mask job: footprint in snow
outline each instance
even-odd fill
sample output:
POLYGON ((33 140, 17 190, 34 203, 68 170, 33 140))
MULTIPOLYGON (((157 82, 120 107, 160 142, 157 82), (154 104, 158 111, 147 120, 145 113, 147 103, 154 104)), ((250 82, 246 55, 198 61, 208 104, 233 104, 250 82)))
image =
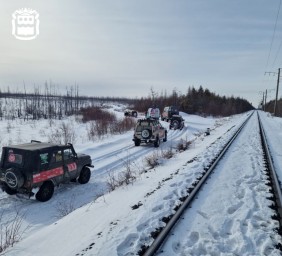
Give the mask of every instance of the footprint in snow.
POLYGON ((205 213, 201 211, 198 211, 196 212, 204 218, 207 219, 209 219, 209 216, 205 213))
POLYGON ((227 209, 228 214, 232 214, 238 210, 243 204, 243 203, 241 200, 240 202, 232 206, 227 209))
POLYGON ((152 212, 156 212, 162 210, 163 209, 163 205, 159 205, 155 207, 152 209, 152 212))
POLYGON ((225 220, 222 226, 220 231, 220 235, 221 237, 225 237, 230 235, 232 234, 231 230, 233 226, 233 220, 231 219, 225 219, 225 220))
POLYGON ((200 236, 198 232, 191 232, 188 238, 187 246, 190 247, 195 245, 199 240, 200 236))
POLYGON ((243 199, 245 196, 245 189, 241 189, 236 192, 236 197, 239 199, 243 199))
POLYGON ((162 199, 167 200, 172 199, 173 195, 171 194, 166 196, 162 199))
POLYGON ((136 233, 132 233, 131 235, 130 233, 120 245, 118 245, 117 250, 117 255, 120 256, 130 255, 132 253, 132 249, 136 244, 139 238, 139 235, 136 233))

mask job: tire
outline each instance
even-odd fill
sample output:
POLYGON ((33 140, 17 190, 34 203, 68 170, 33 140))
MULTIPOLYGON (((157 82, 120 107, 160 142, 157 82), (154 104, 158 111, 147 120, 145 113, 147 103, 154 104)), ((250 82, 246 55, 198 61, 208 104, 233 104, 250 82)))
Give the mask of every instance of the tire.
POLYGON ((78 181, 81 184, 85 184, 89 182, 91 176, 91 172, 89 168, 87 167, 83 167, 81 171, 79 176, 78 181))
POLYGON ((147 139, 151 137, 151 131, 148 129, 146 129, 142 131, 141 134, 142 138, 147 139))
POLYGON ((135 111, 133 111, 132 114, 133 117, 137 118, 137 112, 135 111))
POLYGON ((24 178, 22 174, 18 169, 14 169, 10 168, 10 170, 9 168, 5 174, 5 181, 8 187, 14 190, 15 190, 23 186, 24 182, 24 178))
POLYGON ((175 120, 172 122, 172 128, 174 128, 174 130, 178 129, 179 127, 179 121, 175 120))
POLYGON ((134 144, 135 142, 135 146, 140 146, 141 142, 139 139, 135 139, 134 144))
POLYGON ((17 194, 17 191, 13 189, 11 189, 7 184, 4 189, 5 192, 9 195, 13 195, 17 194))
POLYGON ((154 143, 154 147, 158 148, 160 144, 160 140, 159 137, 157 137, 154 143))
POLYGON ((167 132, 165 132, 165 137, 163 138, 163 142, 166 142, 167 140, 167 132))
POLYGON ((54 191, 54 186, 53 182, 49 180, 50 181, 45 181, 41 186, 39 190, 36 194, 36 199, 41 202, 45 202, 51 199, 53 195, 54 191))

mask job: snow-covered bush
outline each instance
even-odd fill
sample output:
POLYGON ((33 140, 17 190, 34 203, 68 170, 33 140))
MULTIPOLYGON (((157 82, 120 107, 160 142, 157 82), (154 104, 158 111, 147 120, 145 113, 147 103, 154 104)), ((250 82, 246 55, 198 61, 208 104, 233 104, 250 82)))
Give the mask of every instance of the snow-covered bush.
POLYGON ((9 220, 5 221, 3 220, 3 216, 4 212, 0 213, 0 254, 6 250, 7 248, 12 247, 15 243, 19 242, 22 236, 26 229, 27 228, 23 228, 23 219, 25 214, 19 210, 16 210, 13 216, 11 216, 9 220))
POLYGON ((154 151, 154 153, 146 157, 145 156, 145 161, 147 165, 148 166, 152 169, 160 164, 160 156, 158 152, 159 151, 154 151))
POLYGON ((67 122, 62 121, 58 126, 51 127, 51 129, 41 131, 42 136, 48 137, 47 138, 48 142, 59 144, 75 143, 76 139, 76 135, 73 124, 72 125, 71 121, 67 122))

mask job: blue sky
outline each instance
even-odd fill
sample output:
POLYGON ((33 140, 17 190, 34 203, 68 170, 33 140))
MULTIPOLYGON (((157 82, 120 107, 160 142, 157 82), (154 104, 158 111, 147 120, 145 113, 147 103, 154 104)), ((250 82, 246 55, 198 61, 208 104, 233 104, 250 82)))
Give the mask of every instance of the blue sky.
MULTIPOLYGON (((277 28, 268 65, 267 62, 275 21, 280 0, 128 0, 64 0, 34 1, 16 0, 12 1, 0 0, 0 88, 20 89, 25 84, 28 89, 37 86, 44 87, 45 81, 51 81, 63 90, 67 86, 78 84, 80 94, 92 96, 118 96, 133 97, 148 96, 151 87, 158 92, 165 91, 169 93, 174 89, 185 94, 189 86, 202 86, 221 95, 244 97, 257 106, 262 96, 259 92, 276 87, 276 76, 264 76, 264 71, 275 71, 282 66, 282 53, 279 53, 275 63, 273 63, 282 39, 282 17, 278 19, 277 28), (40 34, 35 40, 23 41, 16 39, 12 34, 11 16, 14 11, 26 7, 39 11, 40 34)), ((274 99, 274 91, 270 91, 269 97, 274 99)))

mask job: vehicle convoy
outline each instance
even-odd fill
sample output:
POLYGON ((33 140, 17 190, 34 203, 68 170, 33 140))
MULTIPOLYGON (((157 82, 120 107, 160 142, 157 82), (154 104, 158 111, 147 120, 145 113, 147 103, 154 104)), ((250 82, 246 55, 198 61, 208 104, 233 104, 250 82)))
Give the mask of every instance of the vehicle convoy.
POLYGON ((176 130, 177 129, 182 130, 184 127, 184 120, 181 115, 173 115, 170 119, 170 123, 169 128, 172 129, 176 130))
POLYGON ((135 144, 135 146, 140 146, 141 143, 153 143, 155 147, 159 147, 161 139, 163 142, 167 141, 167 130, 162 126, 158 120, 154 119, 139 119, 136 125, 133 137, 133 140, 135 144))
POLYGON ((77 154, 74 149, 72 144, 63 145, 47 143, 36 141, 31 141, 31 143, 16 145, 6 146, 2 148, 2 153, 0 165, 0 186, 6 193, 11 195, 19 193, 28 195, 30 197, 34 195, 38 201, 44 202, 49 200, 53 195, 54 191, 54 187, 62 183, 66 183, 72 181, 77 181, 82 184, 87 183, 90 179, 91 173, 89 167, 94 167, 91 159, 89 155, 81 154, 77 154), (36 193, 32 190, 38 189, 36 193))
POLYGON ((179 111, 177 107, 173 106, 168 106, 166 107, 165 107, 161 115, 162 122, 163 121, 167 121, 167 122, 171 119, 173 115, 179 115, 179 111))
POLYGON ((131 116, 137 118, 138 114, 139 113, 135 110, 127 109, 124 111, 124 116, 131 116))

